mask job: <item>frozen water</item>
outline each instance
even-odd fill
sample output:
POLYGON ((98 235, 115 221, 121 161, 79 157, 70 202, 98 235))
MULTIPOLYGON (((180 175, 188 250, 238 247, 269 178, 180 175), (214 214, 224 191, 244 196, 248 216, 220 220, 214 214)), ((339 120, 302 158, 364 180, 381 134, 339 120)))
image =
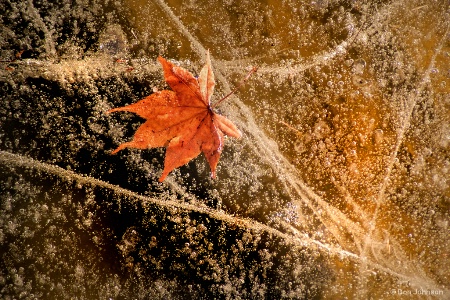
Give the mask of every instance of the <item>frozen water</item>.
POLYGON ((444 299, 450 297, 449 221, 450 205, 449 167, 450 93, 450 21, 446 1, 255 1, 184 1, 78 1, 70 5, 43 1, 1 1, 0 198, 0 298, 161 299, 196 298, 395 299, 402 297, 444 299), (163 163, 163 149, 126 150, 114 156, 108 154, 121 143, 130 139, 142 120, 131 114, 104 115, 106 110, 134 102, 165 86, 156 58, 159 54, 197 73, 204 62, 205 49, 210 50, 218 87, 212 102, 227 94, 252 66, 259 65, 259 70, 237 94, 216 107, 245 133, 241 140, 228 139, 219 165, 217 181, 209 178, 207 163, 200 157, 172 173, 163 184, 157 182, 163 163))

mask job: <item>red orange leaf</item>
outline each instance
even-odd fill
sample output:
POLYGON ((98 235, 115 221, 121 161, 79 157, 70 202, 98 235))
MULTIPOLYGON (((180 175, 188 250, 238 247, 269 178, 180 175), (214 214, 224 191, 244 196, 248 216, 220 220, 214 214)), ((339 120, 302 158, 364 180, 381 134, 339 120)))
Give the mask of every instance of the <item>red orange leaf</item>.
POLYGON ((185 164, 203 152, 210 166, 212 176, 214 179, 216 169, 223 147, 224 135, 232 136, 237 138, 241 137, 241 133, 233 123, 225 117, 215 113, 211 107, 210 100, 214 90, 215 83, 208 52, 206 62, 200 73, 198 80, 188 71, 183 68, 174 65, 161 57, 157 57, 164 70, 164 78, 173 91, 167 90, 156 92, 134 104, 109 110, 108 113, 119 111, 133 112, 147 120, 139 127, 131 141, 122 144, 111 153, 114 154, 125 148, 133 148, 144 149, 158 147, 166 147, 166 153, 163 172, 159 180, 161 183, 172 170, 185 164))

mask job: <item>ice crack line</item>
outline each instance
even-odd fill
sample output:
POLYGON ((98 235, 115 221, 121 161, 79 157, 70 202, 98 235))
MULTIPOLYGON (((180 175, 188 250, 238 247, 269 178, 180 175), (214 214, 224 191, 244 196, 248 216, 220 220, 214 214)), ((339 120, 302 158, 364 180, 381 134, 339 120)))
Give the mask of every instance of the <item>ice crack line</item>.
MULTIPOLYGON (((367 233, 360 225, 353 222, 349 219, 339 210, 331 206, 304 183, 299 179, 298 172, 282 155, 273 145, 273 143, 259 128, 253 118, 250 110, 237 98, 236 103, 240 110, 241 118, 240 123, 246 122, 247 128, 252 128, 250 133, 254 141, 250 146, 254 152, 261 157, 268 163, 278 176, 280 181, 285 189, 291 194, 293 201, 299 201, 304 203, 313 210, 315 214, 338 240, 342 233, 342 225, 353 234, 360 237, 364 246, 364 237, 367 233)), ((179 29, 191 42, 196 50, 205 53, 205 47, 190 33, 179 19, 165 2, 161 0, 154 0, 177 26, 179 29)), ((345 49, 349 46, 344 42, 327 55, 319 61, 324 62, 336 57, 341 53, 345 53, 345 49)), ((407 276, 385 267, 379 266, 383 270, 392 275, 399 278, 406 278, 407 276)), ((217 78, 223 85, 225 90, 230 90, 228 82, 219 70, 217 78)), ((357 256, 360 261, 364 260, 364 266, 375 266, 367 257, 357 256)), ((432 285, 433 283, 423 279, 418 281, 415 279, 410 278, 410 282, 418 286, 425 281, 432 285)), ((380 17, 379 13, 375 18, 380 17)))
MULTIPOLYGON (((337 209, 330 205, 301 180, 297 169, 282 155, 274 144, 257 125, 249 108, 237 98, 236 103, 239 109, 240 114, 245 121, 240 121, 246 123, 246 128, 252 128, 247 132, 252 136, 253 140, 249 145, 256 155, 263 158, 270 166, 274 171, 283 187, 291 196, 294 202, 303 202, 313 211, 316 216, 327 228, 330 232, 338 241, 342 241, 342 224, 345 224, 347 229, 353 234, 362 238, 364 232, 361 226, 350 220, 347 216, 337 209)), ((154 0, 168 16, 178 27, 181 32, 189 39, 197 51, 206 53, 205 47, 192 35, 164 1, 160 0, 154 0)), ((344 41, 322 61, 326 61, 345 51, 346 42, 344 41)), ((217 78, 227 91, 231 90, 227 80, 221 73, 216 71, 217 78)), ((214 63, 214 58, 210 58, 214 63)))
MULTIPOLYGON (((292 234, 284 233, 267 225, 249 219, 241 218, 227 214, 221 211, 217 211, 205 206, 189 204, 172 200, 160 200, 135 193, 131 191, 98 179, 88 176, 81 175, 75 172, 53 165, 42 162, 19 154, 15 154, 0 150, 0 162, 5 167, 16 171, 18 167, 54 175, 66 181, 74 181, 82 185, 102 188, 110 190, 116 194, 133 202, 139 201, 144 205, 153 204, 166 209, 171 210, 175 208, 207 215, 211 218, 222 221, 227 224, 230 224, 259 232, 266 232, 285 241, 287 244, 292 246, 294 251, 304 248, 317 249, 330 256, 336 256, 342 259, 347 259, 357 262, 361 262, 361 257, 356 254, 334 245, 330 245, 313 239, 301 233, 291 226, 292 234)), ((423 286, 423 279, 405 275, 383 266, 370 260, 365 261, 371 268, 382 271, 406 281, 410 282, 413 286, 423 286)), ((435 286, 431 284, 426 287, 432 289, 442 289, 442 287, 435 286)))
POLYGON ((153 204, 166 209, 178 208, 186 211, 190 211, 208 215, 210 218, 223 221, 234 226, 242 224, 247 228, 253 229, 256 231, 266 231, 295 245, 311 248, 317 247, 331 255, 338 255, 353 259, 357 259, 356 255, 352 253, 314 240, 308 237, 298 236, 294 238, 290 235, 277 230, 267 225, 248 219, 241 218, 224 213, 210 208, 205 205, 192 204, 171 200, 162 200, 138 194, 134 192, 116 185, 88 176, 79 174, 75 172, 61 168, 61 167, 45 163, 22 155, 10 153, 6 151, 0 150, 0 162, 6 167, 12 169, 19 167, 55 175, 64 180, 70 181, 74 181, 80 184, 107 189, 112 191, 116 194, 128 198, 132 201, 139 201, 144 204, 153 204))
MULTIPOLYGON (((414 108, 421 97, 421 94, 429 82, 430 78, 430 74, 435 64, 436 58, 441 51, 447 38, 449 33, 450 25, 448 25, 437 47, 435 48, 434 53, 419 85, 417 89, 414 90, 405 98, 410 99, 407 103, 404 113, 404 117, 398 131, 396 143, 390 157, 380 188, 376 201, 375 209, 369 223, 370 225, 369 230, 364 240, 361 255, 365 258, 368 254, 368 249, 371 244, 372 239, 376 226, 376 221, 380 210, 380 206, 386 201, 385 194, 400 147, 402 145, 405 134, 411 124, 411 120, 414 108)), ((360 270, 364 270, 366 267, 363 263, 360 270)))

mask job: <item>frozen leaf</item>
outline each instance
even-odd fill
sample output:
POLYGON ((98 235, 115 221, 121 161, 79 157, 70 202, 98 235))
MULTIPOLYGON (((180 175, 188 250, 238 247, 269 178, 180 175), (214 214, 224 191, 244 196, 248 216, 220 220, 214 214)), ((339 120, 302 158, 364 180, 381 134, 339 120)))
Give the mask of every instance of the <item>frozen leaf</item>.
MULTIPOLYGON (((113 299, 227 299, 231 298, 272 299, 395 299, 400 293, 425 298, 450 299, 448 248, 450 181, 449 31, 448 5, 446 1, 312 1, 300 6, 297 1, 115 1, 81 0, 65 6, 64 1, 5 1, 2 19, 0 62, 0 215, 0 243, 3 250, 0 261, 1 298, 91 299, 95 295, 113 299), (189 62, 204 56, 207 48, 214 51, 215 94, 227 94, 245 67, 259 64, 258 79, 222 110, 246 135, 228 155, 221 155, 220 181, 204 181, 194 169, 162 185, 149 178, 157 172, 157 164, 141 151, 126 154, 126 160, 111 154, 113 140, 132 141, 131 121, 123 131, 112 132, 107 112, 113 99, 144 99, 161 80, 160 67, 148 62, 148 57, 178 57, 186 69, 193 70, 189 62), (14 60, 15 54, 23 49, 20 59, 14 60)), ((197 83, 202 97, 209 99, 208 85, 197 83)), ((219 103, 213 96, 211 108, 219 103)))
POLYGON ((241 134, 235 125, 228 119, 215 113, 209 103, 214 90, 215 82, 208 51, 207 55, 206 64, 201 71, 198 80, 188 71, 181 67, 176 66, 161 57, 157 58, 163 67, 165 80, 174 91, 165 90, 157 92, 134 104, 110 110, 108 112, 126 111, 135 113, 147 120, 136 132, 132 141, 124 143, 112 152, 112 155, 125 148, 133 148, 144 149, 156 147, 166 147, 165 167, 159 180, 161 183, 172 170, 185 164, 203 152, 211 168, 211 176, 215 178, 216 167, 223 149, 224 135, 240 138, 241 134))

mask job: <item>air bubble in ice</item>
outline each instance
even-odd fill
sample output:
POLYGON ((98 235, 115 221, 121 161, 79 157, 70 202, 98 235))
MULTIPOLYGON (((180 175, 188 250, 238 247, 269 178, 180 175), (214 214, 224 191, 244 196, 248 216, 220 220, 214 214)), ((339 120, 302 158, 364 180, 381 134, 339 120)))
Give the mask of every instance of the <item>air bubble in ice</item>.
POLYGON ((316 122, 313 133, 314 135, 317 139, 321 139, 327 136, 330 132, 330 128, 326 122, 322 120, 320 120, 316 122))
MULTIPOLYGON (((352 83, 357 86, 364 86, 367 82, 364 78, 358 75, 354 75, 353 77, 352 75, 352 83)), ((359 95, 359 91, 355 91, 358 93, 359 95)))
POLYGON ((376 129, 373 133, 373 142, 375 146, 378 146, 382 144, 384 137, 384 133, 382 129, 376 129))
POLYGON ((125 56, 125 53, 127 49, 127 42, 125 34, 119 25, 109 25, 106 29, 100 36, 99 41, 99 45, 100 50, 112 56, 121 57, 125 56))
POLYGON ((365 66, 366 68, 366 63, 364 59, 357 59, 359 60, 354 61, 352 69, 353 73, 358 75, 362 75, 364 72, 365 66))

